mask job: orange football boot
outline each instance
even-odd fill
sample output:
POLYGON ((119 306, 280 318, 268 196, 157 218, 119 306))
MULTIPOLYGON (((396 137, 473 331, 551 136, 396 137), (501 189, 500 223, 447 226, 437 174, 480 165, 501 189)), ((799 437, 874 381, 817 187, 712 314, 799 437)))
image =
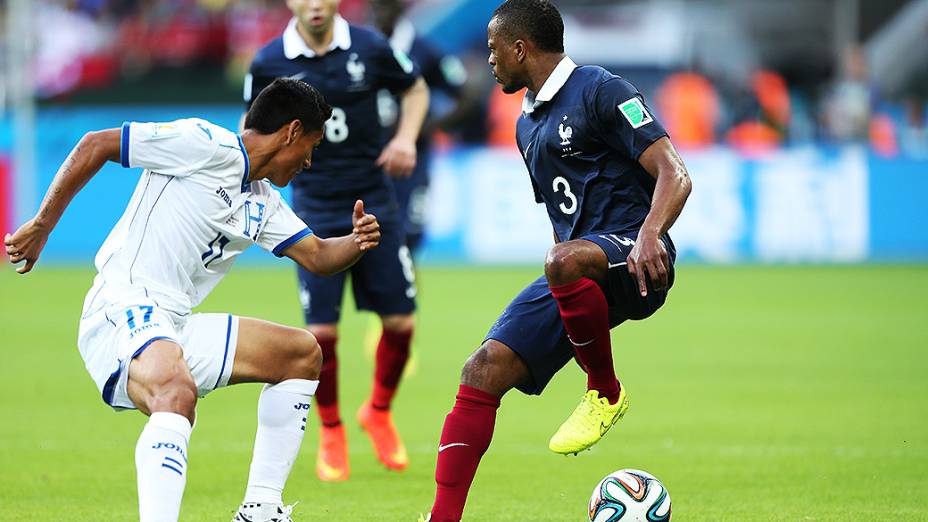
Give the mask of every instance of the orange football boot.
POLYGON ((365 402, 358 411, 358 420, 363 430, 367 432, 378 458, 387 468, 397 471, 403 471, 408 466, 408 455, 394 424, 390 410, 380 410, 373 408, 369 402, 365 402))
POLYGON ((334 427, 320 426, 320 435, 319 451, 317 456, 316 471, 320 480, 327 481, 343 481, 348 479, 350 471, 348 457, 348 448, 344 425, 340 424, 334 427))

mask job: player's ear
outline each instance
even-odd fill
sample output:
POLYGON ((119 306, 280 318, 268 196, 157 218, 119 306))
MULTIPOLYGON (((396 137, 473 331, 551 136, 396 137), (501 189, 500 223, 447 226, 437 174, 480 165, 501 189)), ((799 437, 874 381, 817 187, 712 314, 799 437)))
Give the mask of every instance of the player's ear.
POLYGON ((303 128, 302 123, 299 119, 295 119, 290 122, 287 127, 286 142, 289 145, 299 140, 303 133, 303 128))
POLYGON ((516 58, 519 63, 525 62, 526 54, 526 41, 519 39, 514 41, 512 45, 513 45, 516 58))

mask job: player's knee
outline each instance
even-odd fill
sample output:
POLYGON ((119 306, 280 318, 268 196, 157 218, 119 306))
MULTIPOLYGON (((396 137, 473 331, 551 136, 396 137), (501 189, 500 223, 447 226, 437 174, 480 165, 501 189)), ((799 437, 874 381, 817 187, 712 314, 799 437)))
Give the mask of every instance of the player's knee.
POLYGON ((563 243, 553 246, 548 252, 545 261, 545 274, 549 284, 556 285, 560 285, 567 284, 578 279, 583 276, 583 266, 582 257, 578 251, 570 245, 563 243))
POLYGON ((183 415, 193 422, 198 394, 196 385, 189 371, 184 366, 178 366, 164 374, 152 392, 147 409, 152 412, 166 411, 183 415))
POLYGON ((288 350, 291 361, 288 367, 287 375, 283 375, 281 380, 292 378, 296 378, 314 380, 319 377, 323 362, 322 350, 314 335, 305 330, 297 330, 290 341, 291 345, 288 350))
POLYGON ((461 384, 501 397, 514 386, 510 372, 511 364, 508 360, 509 356, 516 357, 509 349, 491 340, 486 342, 468 358, 462 370, 461 379, 461 384))
POLYGON ((307 327, 308 331, 317 338, 329 339, 336 338, 338 334, 337 324, 314 324, 307 327))
POLYGON ((403 315, 396 315, 382 316, 382 322, 384 330, 395 332, 409 332, 413 330, 415 326, 415 316, 412 314, 405 314, 403 315))

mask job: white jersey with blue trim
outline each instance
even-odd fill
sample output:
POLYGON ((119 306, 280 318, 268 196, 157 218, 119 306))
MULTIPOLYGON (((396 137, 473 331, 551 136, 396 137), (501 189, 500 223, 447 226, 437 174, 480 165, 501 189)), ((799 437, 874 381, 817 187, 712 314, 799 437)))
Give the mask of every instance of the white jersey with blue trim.
POLYGON ((229 270, 236 257, 254 243, 280 257, 284 250, 312 232, 267 181, 248 182, 249 160, 240 137, 232 132, 201 119, 185 119, 167 123, 124 123, 122 129, 120 160, 124 167, 144 169, 128 207, 98 252, 95 261, 98 274, 85 302, 83 316, 93 313, 105 303, 150 303, 184 316, 202 301, 229 270))

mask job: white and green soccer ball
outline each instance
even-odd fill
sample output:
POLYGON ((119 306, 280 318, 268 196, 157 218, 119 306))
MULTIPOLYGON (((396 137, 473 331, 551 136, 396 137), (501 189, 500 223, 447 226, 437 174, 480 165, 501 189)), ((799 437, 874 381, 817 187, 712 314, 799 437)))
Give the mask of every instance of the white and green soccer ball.
POLYGON ((633 469, 623 469, 606 476, 594 489, 589 502, 589 521, 594 522, 669 522, 671 518, 671 499, 663 484, 655 477, 646 472, 633 469))

